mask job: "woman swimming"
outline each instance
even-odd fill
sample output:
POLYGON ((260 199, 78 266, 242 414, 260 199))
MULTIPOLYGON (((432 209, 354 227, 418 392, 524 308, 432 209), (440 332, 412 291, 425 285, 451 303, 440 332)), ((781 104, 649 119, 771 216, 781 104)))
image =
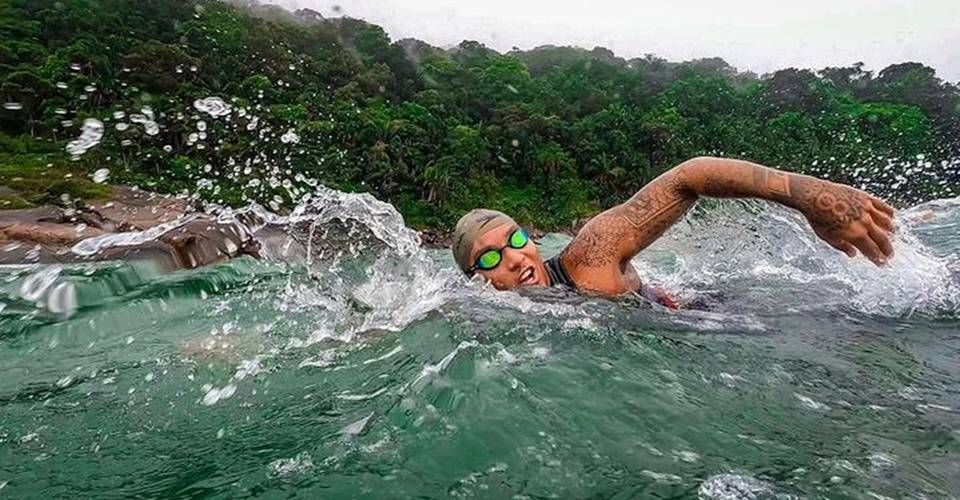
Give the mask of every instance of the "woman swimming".
POLYGON ((656 296, 657 292, 643 286, 629 260, 657 239, 684 215, 700 196, 728 198, 758 198, 773 201, 800 211, 820 239, 851 257, 861 254, 881 266, 894 254, 890 238, 893 228, 894 209, 883 201, 861 190, 808 176, 780 171, 747 161, 699 156, 676 166, 645 186, 626 202, 609 209, 592 218, 557 256, 545 262, 522 228, 508 215, 495 210, 475 209, 461 217, 454 233, 452 252, 459 267, 468 275, 479 274, 501 290, 533 285, 567 285, 583 292, 611 296, 637 291, 668 306, 669 297, 656 296))

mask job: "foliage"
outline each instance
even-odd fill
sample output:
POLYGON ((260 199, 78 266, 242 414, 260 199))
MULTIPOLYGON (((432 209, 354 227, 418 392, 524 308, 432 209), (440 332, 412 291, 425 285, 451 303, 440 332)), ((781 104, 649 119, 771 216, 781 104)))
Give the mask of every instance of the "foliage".
POLYGON ((0 0, 0 102, 18 104, 0 111, 0 205, 19 206, 71 198, 106 197, 106 188, 86 180, 90 171, 109 166, 111 182, 127 182, 164 192, 190 192, 221 203, 242 204, 253 200, 290 207, 307 189, 304 179, 313 179, 338 189, 369 191, 394 203, 413 225, 451 227, 463 212, 476 206, 499 208, 541 228, 557 228, 623 200, 665 170, 690 157, 708 154, 738 157, 865 186, 904 203, 957 193, 960 150, 960 90, 917 62, 892 65, 875 75, 858 64, 815 72, 791 67, 763 77, 737 71, 719 57, 673 63, 651 55, 627 60, 603 48, 542 47, 500 54, 472 40, 446 51, 412 39, 393 42, 382 28, 353 18, 323 19, 314 11, 287 12, 247 0, 227 4, 212 0, 0 0), (88 116, 103 120, 107 132, 101 144, 72 163, 63 150, 88 116), (193 102, 214 95, 248 114, 212 119, 195 110, 193 102), (154 114, 160 131, 152 136, 130 116, 154 114), (275 140, 293 133, 297 141, 275 140))

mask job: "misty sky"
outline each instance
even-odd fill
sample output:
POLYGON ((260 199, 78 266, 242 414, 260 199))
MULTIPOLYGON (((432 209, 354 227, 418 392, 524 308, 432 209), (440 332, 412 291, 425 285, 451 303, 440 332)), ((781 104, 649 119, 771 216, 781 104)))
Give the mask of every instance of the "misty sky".
POLYGON ((515 46, 525 50, 544 44, 608 47, 621 57, 629 58, 653 53, 674 61, 718 55, 740 69, 761 73, 792 66, 816 69, 864 61, 869 69, 878 70, 893 62, 919 61, 935 68, 941 78, 954 82, 960 81, 960 0, 676 0, 650 1, 594 0, 590 1, 542 0, 262 0, 292 8, 309 7, 328 17, 343 15, 365 19, 383 27, 394 40, 411 36, 442 47, 458 44, 462 39, 474 39, 502 52, 515 46))

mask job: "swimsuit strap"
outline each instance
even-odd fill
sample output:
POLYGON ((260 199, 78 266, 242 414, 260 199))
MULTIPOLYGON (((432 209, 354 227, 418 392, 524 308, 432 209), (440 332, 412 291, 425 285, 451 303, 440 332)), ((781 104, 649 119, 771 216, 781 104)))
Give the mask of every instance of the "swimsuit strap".
POLYGON ((566 286, 572 288, 576 288, 575 284, 563 266, 560 258, 562 253, 548 259, 544 262, 545 268, 549 277, 551 286, 560 285, 566 286))

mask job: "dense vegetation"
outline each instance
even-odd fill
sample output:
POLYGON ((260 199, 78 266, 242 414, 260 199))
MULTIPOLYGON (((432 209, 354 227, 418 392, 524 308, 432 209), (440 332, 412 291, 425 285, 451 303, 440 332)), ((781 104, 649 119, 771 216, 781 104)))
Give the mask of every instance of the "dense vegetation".
POLYGON ((542 227, 557 227, 623 200, 662 171, 689 157, 706 154, 740 157, 866 187, 903 203, 958 193, 960 147, 960 89, 937 78, 933 69, 914 62, 892 65, 874 74, 857 65, 819 70, 787 69, 762 77, 739 72, 718 58, 674 64, 653 56, 625 60, 602 48, 545 47, 501 54, 470 40, 446 51, 412 39, 392 42, 380 27, 349 18, 325 19, 308 9, 293 13, 254 4, 232 5, 206 0, 0 0, 0 195, 0 208, 102 196, 106 188, 87 179, 97 169, 110 168, 110 182, 135 184, 158 191, 198 193, 206 199, 239 205, 251 199, 289 206, 313 180, 344 190, 367 191, 394 203, 414 226, 449 227, 463 211, 476 206, 499 208, 542 227), (99 145, 71 159, 64 149, 88 116, 100 119, 107 129, 99 145), (231 112, 211 113, 194 105, 197 99, 222 97, 231 112))

